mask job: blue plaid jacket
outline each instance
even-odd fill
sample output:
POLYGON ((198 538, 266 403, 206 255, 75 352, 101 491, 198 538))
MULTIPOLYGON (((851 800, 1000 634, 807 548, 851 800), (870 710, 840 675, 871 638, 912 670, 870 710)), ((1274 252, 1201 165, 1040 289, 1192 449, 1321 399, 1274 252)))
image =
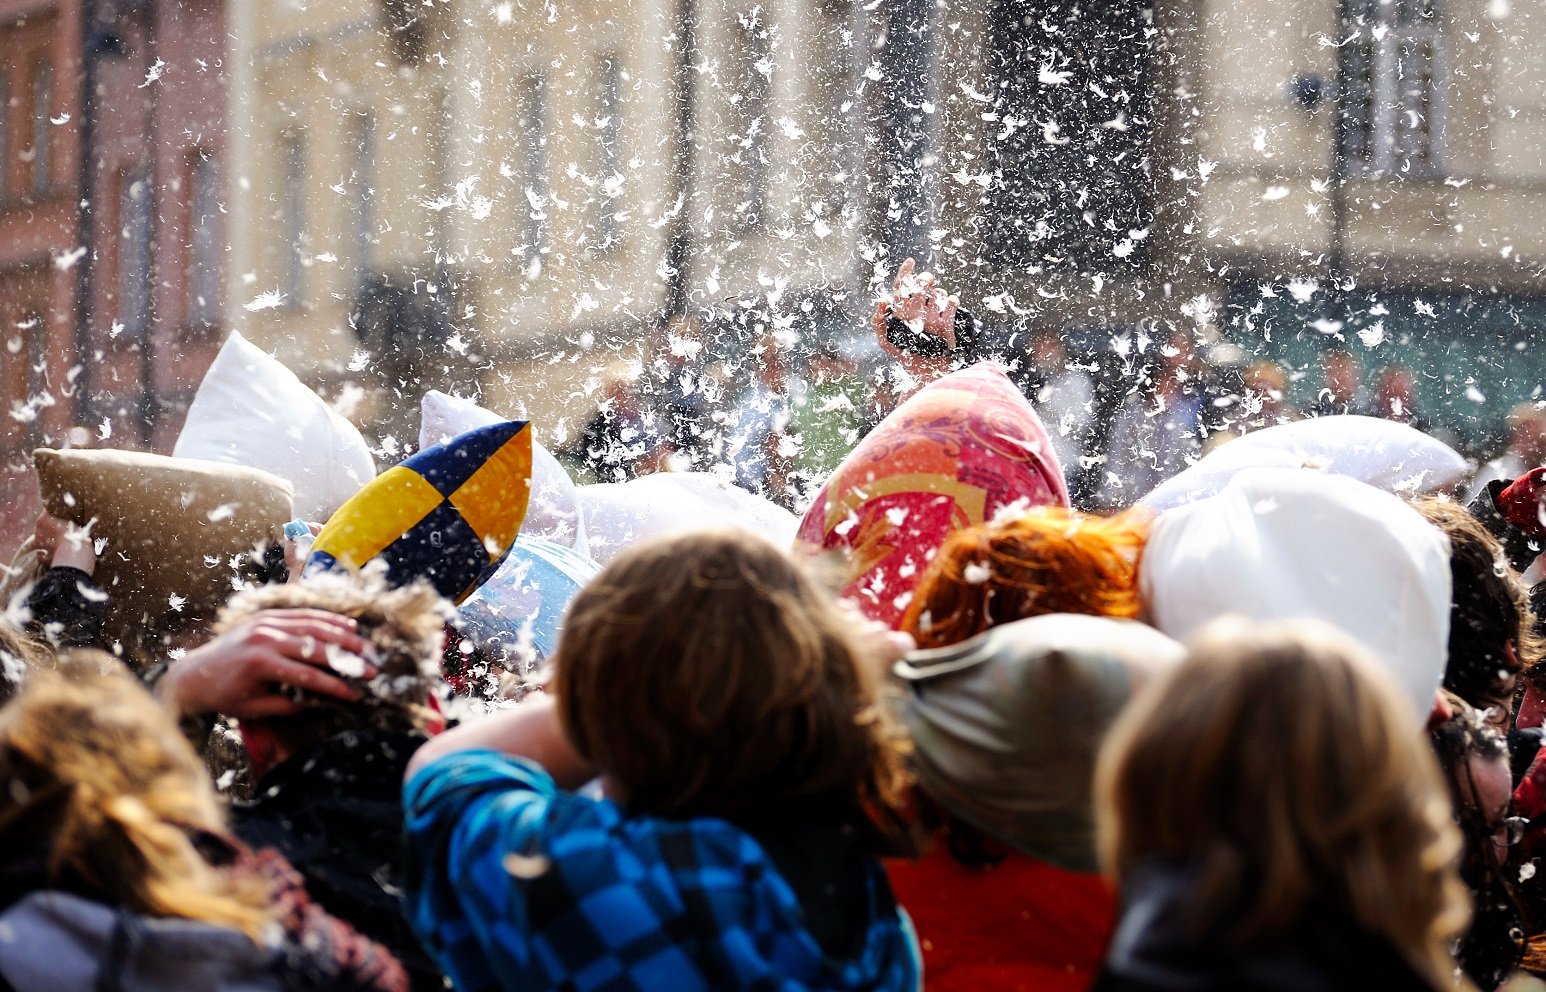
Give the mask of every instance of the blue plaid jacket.
POLYGON ((616 804, 561 791, 538 765, 488 751, 450 755, 424 768, 407 784, 404 797, 409 848, 405 901, 407 915, 427 948, 461 992, 492 990, 734 990, 886 990, 917 992, 922 972, 916 940, 907 919, 885 896, 886 876, 877 861, 870 879, 871 905, 888 907, 872 914, 862 952, 850 960, 829 959, 805 929, 796 896, 754 839, 721 819, 676 821, 625 816, 616 804))

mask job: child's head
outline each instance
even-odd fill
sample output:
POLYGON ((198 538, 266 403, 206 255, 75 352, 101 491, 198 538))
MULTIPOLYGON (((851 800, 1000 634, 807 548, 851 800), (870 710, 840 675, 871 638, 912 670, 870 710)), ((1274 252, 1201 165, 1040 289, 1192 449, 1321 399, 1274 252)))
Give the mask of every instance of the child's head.
POLYGON ((13 859, 40 858, 52 885, 85 892, 112 905, 150 915, 196 919, 236 927, 256 938, 267 924, 267 891, 224 877, 205 862, 192 838, 199 832, 224 830, 223 815, 202 763, 165 709, 113 658, 101 652, 73 652, 60 659, 59 671, 35 671, 15 699, 0 711, 0 776, 9 786, 0 792, 0 843, 13 859))
POLYGON ((563 639, 555 656, 553 684, 565 729, 581 754, 599 767, 632 811, 670 817, 713 816, 736 820, 776 817, 803 803, 880 817, 876 838, 889 837, 905 780, 903 739, 878 702, 874 675, 861 661, 846 631, 852 624, 787 555, 762 539, 734 532, 707 532, 650 542, 620 556, 582 590, 570 606, 563 639))
POLYGON ((317 705, 292 715, 260 721, 287 753, 299 753, 345 731, 368 728, 399 731, 424 730, 439 720, 437 713, 425 707, 438 684, 444 625, 451 607, 425 582, 391 589, 375 575, 323 574, 295 583, 259 587, 235 595, 221 613, 216 629, 223 634, 268 610, 308 608, 336 614, 356 620, 359 635, 369 642, 374 652, 368 660, 381 674, 359 684, 365 695, 355 704, 317 698, 317 705))
POLYGON ((957 531, 948 537, 925 571, 901 624, 924 649, 957 644, 1000 624, 1052 613, 1069 613, 1129 619, 1139 616, 1138 561, 1148 533, 1149 514, 1132 510, 1106 519, 1059 507, 1037 507, 1019 514, 957 531))

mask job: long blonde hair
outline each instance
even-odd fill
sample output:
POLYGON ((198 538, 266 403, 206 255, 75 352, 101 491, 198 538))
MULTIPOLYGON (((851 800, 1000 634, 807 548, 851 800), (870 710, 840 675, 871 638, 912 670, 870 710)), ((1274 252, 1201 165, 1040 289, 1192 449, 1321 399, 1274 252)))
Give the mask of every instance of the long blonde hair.
POLYGON ((1332 629, 1312 622, 1255 626, 1229 620, 1205 631, 1181 666, 1134 702, 1108 735, 1096 771, 1097 844, 1104 870, 1121 886, 1140 861, 1157 857, 1183 861, 1198 870, 1189 923, 1200 930, 1219 929, 1237 943, 1290 930, 1316 903, 1342 909, 1365 930, 1384 937, 1438 988, 1452 986, 1456 967, 1447 947, 1468 923, 1468 901, 1457 870, 1461 842, 1437 763, 1403 706, 1400 693, 1354 643, 1332 629))
POLYGON ((203 766, 168 714, 116 660, 100 652, 75 652, 61 659, 60 672, 37 671, 0 716, 0 847, 16 856, 37 855, 50 887, 63 887, 143 915, 197 920, 238 929, 259 942, 270 921, 268 888, 257 881, 236 879, 209 864, 194 844, 196 833, 224 831, 223 817, 203 766))

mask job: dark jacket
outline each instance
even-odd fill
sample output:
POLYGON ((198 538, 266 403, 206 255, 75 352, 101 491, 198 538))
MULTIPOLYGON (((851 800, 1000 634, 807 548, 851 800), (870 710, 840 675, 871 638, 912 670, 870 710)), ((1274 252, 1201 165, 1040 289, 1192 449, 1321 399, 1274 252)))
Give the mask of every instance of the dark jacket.
POLYGON ((343 733, 274 767, 258 783, 252 800, 234 804, 231 814, 235 833, 253 847, 273 847, 283 854, 305 878, 307 891, 322 907, 391 951, 404 964, 415 990, 443 989, 443 978, 410 929, 399 905, 403 852, 402 782, 408 760, 428 738, 417 732, 362 730, 343 733))
POLYGON ((1434 986, 1422 979, 1385 939, 1361 932, 1354 922, 1336 909, 1309 912, 1294 932, 1239 948, 1221 932, 1229 919, 1204 928, 1199 935, 1188 927, 1187 913, 1193 886, 1194 874, 1183 865, 1154 861, 1137 866, 1126 883, 1118 924, 1101 973, 1091 992, 1368 992, 1434 992, 1434 986))
POLYGON ((46 570, 28 593, 26 605, 31 617, 28 626, 29 633, 59 650, 74 648, 100 648, 103 622, 106 611, 108 595, 89 574, 74 568, 56 566, 46 570))

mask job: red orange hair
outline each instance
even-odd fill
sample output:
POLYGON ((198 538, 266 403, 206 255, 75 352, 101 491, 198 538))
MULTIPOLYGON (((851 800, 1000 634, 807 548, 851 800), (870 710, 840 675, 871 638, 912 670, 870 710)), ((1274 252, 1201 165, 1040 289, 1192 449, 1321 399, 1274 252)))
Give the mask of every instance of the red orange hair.
POLYGON ((900 627, 913 635, 920 647, 931 648, 960 643, 996 625, 1045 614, 1068 613, 1135 619, 1141 611, 1138 583, 1138 562, 1153 515, 1146 511, 1130 510, 1105 518, 1059 507, 1036 507, 1024 513, 956 531, 944 543, 922 577, 900 627))

